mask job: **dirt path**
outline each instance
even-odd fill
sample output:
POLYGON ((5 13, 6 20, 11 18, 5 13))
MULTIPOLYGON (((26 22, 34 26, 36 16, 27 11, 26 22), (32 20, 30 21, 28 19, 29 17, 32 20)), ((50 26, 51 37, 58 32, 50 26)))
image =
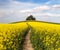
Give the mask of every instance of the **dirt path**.
POLYGON ((31 30, 29 30, 28 34, 26 36, 23 48, 23 50, 34 50, 32 47, 32 45, 30 41, 30 34, 31 30))

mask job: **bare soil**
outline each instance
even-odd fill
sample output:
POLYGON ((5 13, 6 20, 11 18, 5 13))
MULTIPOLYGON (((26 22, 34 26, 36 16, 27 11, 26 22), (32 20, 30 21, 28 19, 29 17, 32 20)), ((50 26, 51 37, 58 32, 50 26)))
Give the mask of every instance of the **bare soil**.
POLYGON ((34 50, 31 43, 30 38, 30 34, 31 30, 30 29, 26 36, 23 47, 23 50, 34 50))

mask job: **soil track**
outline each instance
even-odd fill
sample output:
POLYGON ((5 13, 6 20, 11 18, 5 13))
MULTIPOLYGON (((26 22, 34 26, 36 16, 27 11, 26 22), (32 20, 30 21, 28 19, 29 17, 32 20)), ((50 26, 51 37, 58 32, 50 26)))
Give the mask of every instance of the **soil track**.
POLYGON ((30 41, 30 34, 31 30, 29 30, 26 36, 23 47, 23 50, 34 50, 30 41))

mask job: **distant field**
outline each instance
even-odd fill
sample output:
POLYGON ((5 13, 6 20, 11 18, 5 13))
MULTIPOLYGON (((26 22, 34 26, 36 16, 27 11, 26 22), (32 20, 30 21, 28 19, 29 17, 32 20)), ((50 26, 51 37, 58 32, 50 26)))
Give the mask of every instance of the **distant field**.
POLYGON ((15 22, 8 24, 0 24, 0 50, 22 50, 22 42, 24 39, 29 29, 31 29, 30 38, 32 44, 34 49, 37 50, 60 50, 60 24, 58 23, 45 22, 39 21, 23 21, 21 22, 15 22))
POLYGON ((11 22, 14 23, 20 23, 24 22, 22 23, 27 22, 38 22, 43 23, 54 24, 60 24, 60 23, 51 22, 41 21, 20 21, 16 22, 11 22))

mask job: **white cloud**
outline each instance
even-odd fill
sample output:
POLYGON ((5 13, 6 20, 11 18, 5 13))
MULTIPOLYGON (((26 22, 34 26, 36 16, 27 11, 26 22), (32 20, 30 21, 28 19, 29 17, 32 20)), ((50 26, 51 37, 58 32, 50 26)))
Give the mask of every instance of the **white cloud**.
POLYGON ((37 12, 41 11, 39 12, 46 11, 51 11, 49 10, 53 11, 54 10, 55 11, 59 10, 58 11, 60 10, 60 5, 54 5, 50 6, 46 5, 42 5, 40 6, 29 9, 19 11, 22 13, 36 12, 37 12))
POLYGON ((53 5, 52 8, 54 10, 60 10, 60 4, 58 5, 53 5))
POLYGON ((41 17, 60 17, 60 14, 56 14, 48 13, 37 13, 35 14, 33 13, 34 16, 41 17))
POLYGON ((34 11, 31 9, 27 9, 29 10, 21 10, 20 13, 28 13, 34 11))
POLYGON ((37 7, 36 7, 32 10, 36 11, 40 11, 49 10, 50 8, 50 7, 46 5, 42 6, 44 5, 37 7))
POLYGON ((22 13, 26 13, 33 12, 45 11, 50 9, 50 7, 46 5, 42 6, 40 6, 29 9, 25 10, 21 10, 20 12, 22 13))
MULTIPOLYGON (((30 3, 26 3, 14 1, 12 0, 7 7, 3 6, 4 7, 0 7, 0 17, 7 17, 5 16, 11 17, 9 16, 14 17, 14 16, 17 17, 23 17, 27 16, 31 14, 37 17, 60 17, 60 13, 55 14, 57 13, 54 14, 55 11, 56 12, 60 10, 60 4, 51 5, 41 5, 30 3), (50 12, 48 11, 52 11, 50 12), (52 14, 51 12, 52 12, 53 12, 52 14), (45 11, 45 12, 44 13, 44 11, 45 11), (42 12, 42 13, 41 14, 41 12, 42 12)), ((50 2, 46 3, 48 4, 50 2)))
MULTIPOLYGON (((13 9, 11 8, 7 10, 7 9, 5 9, 3 10, 3 9, 0 10, 0 17, 4 17, 5 15, 16 15, 17 16, 21 15, 21 14, 24 15, 24 14, 29 14, 29 13, 35 15, 35 16, 42 16, 43 17, 43 16, 48 16, 48 17, 51 17, 52 16, 52 17, 59 17, 60 16, 60 14, 49 13, 48 10, 55 10, 55 11, 58 10, 58 8, 60 8, 60 5, 53 5, 53 6, 43 5, 43 6, 34 7, 34 8, 26 9, 24 10, 24 9, 15 9, 15 8, 13 9), (45 12, 41 13, 42 11, 46 11, 47 13, 44 13, 45 12), (40 13, 37 13, 40 12, 40 13)), ((17 2, 18 3, 14 2, 14 5, 15 3, 17 4, 21 4, 17 2)), ((20 8, 19 6, 18 8, 20 8)), ((30 3, 29 3, 30 4, 30 3)), ((59 9, 60 10, 60 9, 59 9)))

